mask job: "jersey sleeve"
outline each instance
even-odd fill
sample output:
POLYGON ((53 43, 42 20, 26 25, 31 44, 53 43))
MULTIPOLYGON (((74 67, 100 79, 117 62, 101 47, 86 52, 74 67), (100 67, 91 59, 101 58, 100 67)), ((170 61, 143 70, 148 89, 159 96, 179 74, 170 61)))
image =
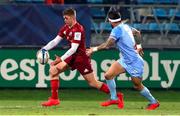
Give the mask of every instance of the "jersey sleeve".
POLYGON ((120 28, 114 27, 116 28, 113 28, 110 34, 110 38, 112 38, 117 41, 122 35, 122 31, 121 28, 120 28))

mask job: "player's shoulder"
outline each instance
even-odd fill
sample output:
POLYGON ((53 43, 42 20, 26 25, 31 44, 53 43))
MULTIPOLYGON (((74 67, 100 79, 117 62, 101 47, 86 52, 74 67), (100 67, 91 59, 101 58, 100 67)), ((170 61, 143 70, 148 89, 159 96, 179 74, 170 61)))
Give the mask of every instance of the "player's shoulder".
POLYGON ((63 28, 67 29, 68 28, 70 27, 66 24, 62 26, 64 27, 63 28))
POLYGON ((68 25, 64 24, 66 25, 64 25, 59 29, 64 30, 68 29, 68 25))
POLYGON ((120 31, 127 28, 132 28, 127 24, 121 23, 123 24, 120 24, 113 29, 118 30, 120 31))
POLYGON ((123 26, 124 25, 120 24, 118 25, 111 30, 114 32, 118 32, 122 30, 123 26))
POLYGON ((79 23, 78 22, 76 23, 74 29, 75 27, 75 31, 80 31, 81 33, 84 29, 83 26, 79 23))

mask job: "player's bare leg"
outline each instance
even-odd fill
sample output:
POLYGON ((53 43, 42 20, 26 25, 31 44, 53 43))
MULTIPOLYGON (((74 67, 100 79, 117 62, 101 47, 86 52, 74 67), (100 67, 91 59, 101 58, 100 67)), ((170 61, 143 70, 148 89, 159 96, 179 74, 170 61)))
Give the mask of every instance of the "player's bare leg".
POLYGON ((132 77, 132 81, 134 85, 134 88, 139 91, 140 91, 140 94, 146 98, 148 101, 149 99, 150 104, 148 105, 146 109, 149 110, 153 110, 159 107, 160 105, 158 101, 153 97, 148 89, 148 88, 145 87, 142 83, 142 82, 141 78, 136 77, 132 77))
POLYGON ((51 96, 48 100, 48 101, 42 103, 42 106, 50 106, 59 105, 60 103, 60 101, 58 97, 59 81, 59 74, 64 71, 68 68, 67 64, 65 62, 61 62, 55 65, 51 65, 50 68, 49 73, 50 71, 51 86, 51 91, 52 95, 51 96))
POLYGON ((97 80, 97 79, 93 72, 90 73, 85 75, 83 75, 83 76, 86 81, 87 81, 90 86, 98 89, 101 91, 102 91, 108 94, 110 93, 108 86, 104 83, 97 80))
POLYGON ((110 90, 111 95, 111 99, 102 103, 101 102, 101 106, 105 106, 116 105, 117 103, 118 107, 118 108, 122 109, 124 107, 123 94, 119 92, 117 94, 116 91, 116 84, 114 80, 114 77, 117 76, 117 75, 125 72, 125 70, 117 61, 115 62, 114 62, 105 74, 106 81, 110 90))

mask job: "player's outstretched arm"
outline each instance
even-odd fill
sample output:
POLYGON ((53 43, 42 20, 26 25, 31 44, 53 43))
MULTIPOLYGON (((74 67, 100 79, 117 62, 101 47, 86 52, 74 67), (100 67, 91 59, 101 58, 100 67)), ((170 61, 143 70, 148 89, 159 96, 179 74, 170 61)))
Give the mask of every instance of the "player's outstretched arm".
POLYGON ((79 43, 71 43, 71 48, 60 58, 63 60, 64 60, 74 54, 77 50, 79 46, 79 43))
MULTIPOLYGON (((58 35, 45 46, 39 50, 38 51, 36 55, 37 56, 39 55, 37 54, 41 51, 44 55, 46 51, 47 52, 49 50, 50 50, 56 46, 57 46, 57 45, 62 39, 63 38, 58 35)), ((57 58, 56 57, 56 59, 57 59, 57 58)))
POLYGON ((41 49, 50 50, 53 48, 58 45, 58 44, 63 38, 58 35, 56 37, 45 46, 41 49))
POLYGON ((89 48, 91 49, 87 49, 86 53, 89 57, 93 52, 99 51, 97 50, 107 49, 111 46, 114 45, 115 41, 115 40, 111 38, 107 38, 109 39, 104 43, 101 44, 101 45, 94 47, 89 48))
POLYGON ((115 41, 113 38, 108 38, 106 42, 101 44, 102 45, 97 46, 97 50, 96 51, 98 50, 107 49, 111 46, 114 45, 115 41))
POLYGON ((74 54, 77 50, 79 45, 78 43, 71 43, 71 47, 62 57, 55 55, 56 58, 55 59, 51 64, 51 65, 55 65, 58 64, 58 63, 63 61, 67 58, 74 54))

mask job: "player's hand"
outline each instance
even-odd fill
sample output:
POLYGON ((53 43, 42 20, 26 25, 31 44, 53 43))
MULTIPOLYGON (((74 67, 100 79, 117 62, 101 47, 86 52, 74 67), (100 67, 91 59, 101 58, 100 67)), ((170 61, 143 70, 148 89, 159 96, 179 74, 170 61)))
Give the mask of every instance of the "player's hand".
POLYGON ((144 53, 142 48, 137 48, 136 52, 137 51, 141 57, 143 57, 144 53))
POLYGON ((45 49, 41 49, 41 50, 44 55, 47 50, 45 49))
POLYGON ((61 62, 62 62, 61 57, 60 57, 56 55, 55 54, 55 59, 52 63, 51 61, 51 65, 55 65, 61 62))
POLYGON ((91 56, 93 52, 93 48, 92 47, 88 49, 86 49, 86 52, 87 56, 91 56))

